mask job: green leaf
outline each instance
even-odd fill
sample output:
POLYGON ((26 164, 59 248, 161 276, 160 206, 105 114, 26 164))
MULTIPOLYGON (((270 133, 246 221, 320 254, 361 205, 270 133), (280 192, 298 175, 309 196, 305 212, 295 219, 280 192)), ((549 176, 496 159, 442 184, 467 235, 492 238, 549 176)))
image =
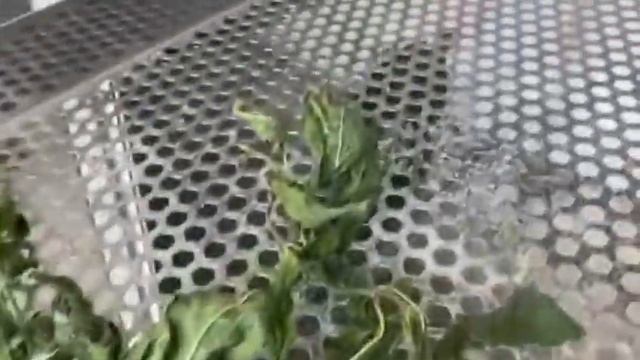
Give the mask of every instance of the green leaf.
POLYGON ((11 355, 6 359, 45 359, 116 360, 121 350, 120 334, 113 324, 93 313, 91 304, 83 295, 81 290, 71 279, 49 275, 38 269, 38 264, 26 240, 30 228, 25 220, 16 210, 16 204, 4 195, 0 200, 0 344, 5 345, 11 355), (44 286, 53 286, 57 291, 57 295, 51 307, 51 315, 34 310, 34 295, 37 289, 44 286))
MULTIPOLYGON (((238 329, 243 335, 242 342, 230 350, 228 358, 230 360, 252 360, 258 355, 267 351, 267 339, 271 331, 276 329, 269 328, 265 328, 260 315, 260 311, 256 309, 256 311, 246 311, 241 314, 236 325, 238 329)), ((278 348, 272 348, 268 350, 274 350, 278 348)))
MULTIPOLYGON (((87 346, 89 351, 95 353, 96 355, 104 353, 109 354, 119 352, 122 340, 119 332, 112 323, 105 319, 94 314, 92 304, 83 294, 79 286, 69 278, 56 276, 40 273, 35 273, 34 278, 38 280, 40 284, 52 286, 57 292, 52 304, 52 310, 54 314, 54 324, 56 324, 56 319, 63 319, 68 324, 73 338, 81 337, 82 342, 87 346)), ((57 333, 61 330, 57 327, 54 331, 57 333)))
POLYGON ((325 138, 327 135, 327 131, 325 127, 323 118, 324 114, 319 116, 308 104, 310 104, 309 98, 312 94, 307 94, 305 101, 305 113, 303 116, 303 136, 311 151, 313 158, 319 163, 325 152, 325 138))
POLYGON ((55 326, 53 318, 50 315, 41 313, 35 313, 29 320, 25 327, 25 332, 35 345, 39 347, 44 347, 47 345, 52 343, 55 338, 55 326))
POLYGON ((15 202, 4 192, 4 189, 0 189, 1 194, 0 197, 0 234, 2 234, 5 241, 9 240, 18 242, 25 238, 28 232, 28 228, 24 219, 17 211, 15 202))
POLYGON ((156 351, 160 350, 167 354, 171 354, 171 359, 194 359, 194 355, 204 348, 203 339, 210 337, 209 334, 213 334, 219 331, 220 320, 235 314, 239 305, 231 298, 219 293, 204 292, 191 294, 187 296, 182 295, 176 296, 172 303, 168 306, 164 320, 168 324, 160 327, 170 330, 169 341, 166 348, 160 348, 156 342, 156 351))
POLYGON ((343 214, 333 221, 315 229, 314 231, 309 231, 306 237, 306 242, 299 253, 302 258, 309 259, 324 259, 333 255, 339 255, 348 249, 355 237, 365 217, 365 212, 359 210, 343 214))
MULTIPOLYGON (((360 111, 359 105, 345 102, 336 95, 336 90, 326 86, 317 91, 310 91, 305 101, 307 110, 303 119, 305 126, 307 121, 316 125, 311 128, 319 128, 323 144, 321 157, 326 166, 325 170, 343 171, 349 168, 360 159, 364 152, 364 147, 370 139, 360 111)), ((306 139, 316 151, 320 149, 316 144, 319 140, 317 135, 311 134, 306 139)))
POLYGON ((398 357, 400 352, 405 352, 408 360, 430 360, 430 354, 429 341, 427 333, 426 319, 416 304, 400 291, 392 287, 385 286, 372 289, 364 289, 357 291, 342 289, 347 297, 348 318, 340 331, 338 336, 329 338, 325 343, 325 358, 329 360, 347 359, 352 360, 362 360, 393 359, 398 357))
POLYGON ((298 257, 288 248, 284 248, 281 260, 272 279, 270 286, 265 292, 263 306, 261 310, 261 319, 268 334, 268 344, 275 359, 284 359, 284 352, 288 350, 295 336, 295 326, 293 318, 293 310, 292 289, 299 280, 301 271, 298 257))
POLYGON ((115 346, 112 344, 98 344, 84 339, 82 345, 86 346, 86 350, 88 355, 87 359, 94 360, 117 360, 120 352, 120 346, 115 346))
POLYGON ((521 346, 526 345, 555 346, 582 338, 585 334, 582 327, 559 307, 553 299, 540 291, 534 285, 516 289, 505 305, 491 312, 479 315, 463 316, 436 345, 435 359, 461 359, 464 349, 473 346, 521 346))
POLYGON ((9 348, 9 339, 11 338, 10 333, 7 328, 7 325, 12 325, 12 319, 2 315, 2 312, 0 308, 0 359, 11 359, 9 348))
POLYGON ((376 334, 380 337, 380 333, 384 331, 385 324, 382 322, 384 315, 380 316, 381 308, 375 306, 370 294, 354 294, 347 295, 346 302, 343 306, 347 317, 340 331, 338 336, 331 337, 327 338, 324 344, 325 360, 336 360, 351 359, 361 351, 361 356, 368 351, 362 349, 367 343, 373 343, 368 347, 372 348, 377 345, 376 334))
POLYGON ((170 338, 170 329, 168 323, 165 321, 161 321, 151 329, 135 338, 134 342, 131 348, 124 352, 123 356, 120 357, 124 360, 160 360, 164 359, 164 352, 168 346, 170 338))
POLYGON ((234 115, 247 122, 261 140, 271 142, 275 142, 279 140, 278 138, 281 132, 278 127, 278 123, 271 117, 261 113, 253 111, 247 109, 245 103, 238 101, 234 104, 233 111, 234 115))
POLYGON ((167 309, 163 319, 149 332, 140 337, 125 357, 126 360, 160 359, 183 360, 208 360, 212 359, 229 360, 250 360, 271 350, 267 345, 270 334, 265 327, 262 315, 264 298, 257 293, 250 293, 238 301, 233 296, 214 291, 207 291, 176 296, 167 309))
POLYGON ((364 163, 363 169, 353 168, 351 173, 353 185, 345 190, 345 196, 352 199, 364 199, 368 198, 373 200, 377 199, 382 189, 382 183, 384 175, 387 170, 386 165, 382 159, 380 153, 377 151, 370 151, 364 163))
POLYGON ((306 261, 304 265, 310 268, 304 273, 311 274, 311 278, 320 280, 338 288, 353 289, 359 289, 370 288, 372 284, 370 274, 370 270, 365 266, 353 266, 344 254, 333 254, 316 261, 306 261))
POLYGON ((19 275, 29 269, 37 267, 37 263, 32 256, 25 239, 29 231, 24 217, 17 212, 16 205, 3 191, 1 182, 0 185, 0 288, 10 279, 19 275))
POLYGON ((271 179, 271 187, 276 196, 283 206, 288 216, 300 224, 301 227, 311 229, 316 228, 334 219, 346 214, 353 213, 366 213, 369 206, 369 201, 367 200, 356 203, 349 203, 343 206, 335 207, 328 207, 324 205, 317 199, 305 192, 299 184, 294 184, 277 178, 271 179))
POLYGON ((305 99, 306 110, 303 117, 304 129, 304 136, 311 149, 316 165, 316 169, 309 185, 312 193, 316 193, 320 197, 325 198, 328 204, 335 206, 377 197, 382 177, 383 168, 378 149, 378 133, 376 128, 365 123, 358 104, 346 103, 340 100, 329 87, 324 87, 317 91, 310 91, 305 99))

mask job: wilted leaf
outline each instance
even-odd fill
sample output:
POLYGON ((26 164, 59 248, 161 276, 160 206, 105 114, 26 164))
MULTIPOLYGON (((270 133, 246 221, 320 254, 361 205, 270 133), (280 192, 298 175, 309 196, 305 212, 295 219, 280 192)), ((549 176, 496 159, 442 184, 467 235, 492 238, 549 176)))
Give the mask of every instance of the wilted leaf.
POLYGON ((474 337, 489 345, 502 345, 517 346, 529 344, 535 344, 543 346, 557 346, 567 341, 580 339, 584 334, 582 327, 559 307, 557 303, 549 296, 540 292, 534 285, 517 289, 504 306, 490 313, 471 318, 470 323, 474 337))
POLYGON ((91 304, 83 295, 81 289, 70 279, 46 274, 41 271, 26 241, 28 226, 25 220, 16 210, 15 205, 8 197, 0 198, 0 344, 6 345, 10 355, 1 359, 19 360, 24 359, 42 359, 117 360, 121 350, 120 334, 113 324, 93 313, 91 304), (58 294, 50 309, 51 315, 37 311, 33 308, 35 291, 41 286, 53 286, 58 294))
POLYGON ((561 309, 553 299, 547 295, 542 293, 534 286, 517 288, 505 305, 489 313, 462 317, 437 344, 435 354, 435 360, 462 359, 462 353, 465 348, 472 346, 521 346, 526 345, 557 346, 569 341, 577 340, 584 336, 584 331, 580 325, 561 309))

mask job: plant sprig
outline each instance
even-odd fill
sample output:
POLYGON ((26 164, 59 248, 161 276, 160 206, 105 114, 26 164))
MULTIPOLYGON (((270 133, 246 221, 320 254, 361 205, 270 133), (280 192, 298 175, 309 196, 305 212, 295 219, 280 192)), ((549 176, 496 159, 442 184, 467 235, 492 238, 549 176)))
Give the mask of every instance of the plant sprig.
MULTIPOLYGON (((325 271, 333 265, 345 263, 341 257, 354 240, 358 228, 367 221, 370 210, 377 200, 386 168, 384 156, 380 152, 378 132, 374 124, 366 124, 357 104, 347 102, 338 96, 334 88, 324 87, 318 90, 310 90, 305 97, 302 124, 302 135, 310 149, 314 167, 311 176, 303 182, 286 173, 287 136, 278 131, 278 121, 258 112, 243 111, 236 114, 249 123, 261 139, 271 145, 273 166, 270 182, 272 190, 299 232, 299 240, 290 247, 300 259, 303 278, 325 279, 330 286, 351 294, 365 311, 351 310, 355 313, 366 314, 367 320, 359 323, 369 325, 347 327, 343 340, 325 343, 327 360, 391 359, 394 350, 407 349, 411 360, 460 360, 466 348, 500 345, 517 346, 532 344, 551 346, 578 339, 584 335, 583 329, 548 296, 539 292, 533 285, 517 289, 504 306, 494 311, 482 315, 461 317, 439 342, 431 343, 429 339, 427 318, 416 303, 398 288, 391 286, 370 287, 370 292, 355 291, 348 282, 336 279, 349 279, 351 275, 325 271), (540 319, 544 321, 551 330, 544 327, 540 319)), ((354 271, 344 266, 337 270, 354 271)))
POLYGON ((105 360, 252 360, 256 359, 285 360, 296 336, 294 316, 295 305, 293 294, 297 288, 311 282, 323 281, 344 299, 349 317, 340 336, 326 339, 323 349, 325 360, 367 360, 394 359, 402 351, 409 360, 462 360, 466 349, 500 345, 513 346, 530 345, 552 346, 583 337, 584 330, 550 298, 532 286, 517 288, 504 306, 485 314, 460 316, 440 340, 431 339, 427 317, 406 289, 410 282, 374 287, 364 275, 348 266, 344 254, 356 237, 357 230, 367 221, 380 195, 382 180, 386 172, 386 160, 380 149, 378 127, 363 118, 358 105, 345 100, 332 88, 311 89, 304 99, 301 135, 310 151, 314 166, 311 175, 304 180, 294 177, 288 169, 293 139, 273 117, 249 109, 240 102, 234 108, 235 114, 246 121, 266 145, 271 166, 269 178, 271 189, 290 221, 290 229, 297 237, 294 242, 281 242, 281 260, 271 278, 269 287, 236 295, 212 290, 175 296, 158 324, 135 339, 132 347, 124 347, 121 334, 114 324, 94 314, 90 303, 71 279, 49 275, 41 269, 26 240, 28 226, 7 196, 0 199, 0 359, 105 360), (48 311, 35 310, 34 293, 41 286, 54 287, 57 295, 48 311))

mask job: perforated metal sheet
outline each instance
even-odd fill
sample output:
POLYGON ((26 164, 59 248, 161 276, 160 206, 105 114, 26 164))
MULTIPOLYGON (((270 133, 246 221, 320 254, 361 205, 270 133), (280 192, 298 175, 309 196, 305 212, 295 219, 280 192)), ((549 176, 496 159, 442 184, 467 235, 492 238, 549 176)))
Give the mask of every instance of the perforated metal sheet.
MULTIPOLYGON (((483 311, 498 305, 512 286, 532 280, 557 299, 589 331, 585 341, 555 349, 489 349, 486 356, 491 359, 636 359, 640 354, 640 248, 637 225, 640 170, 640 110, 638 88, 640 61, 639 1, 455 0, 428 2, 419 0, 295 1, 275 0, 240 6, 199 25, 168 42, 163 48, 142 54, 27 113, 10 117, 2 124, 0 160, 11 168, 15 186, 34 219, 42 222, 41 252, 57 270, 85 276, 84 285, 100 300, 99 290, 122 302, 103 301, 102 309, 117 314, 127 327, 135 327, 158 310, 159 294, 224 285, 237 290, 263 285, 279 258, 273 238, 284 236, 282 218, 267 212, 269 197, 264 159, 243 154, 238 145, 255 142, 255 134, 229 112, 237 97, 270 104, 287 119, 294 120, 300 109, 300 95, 307 86, 329 80, 344 86, 393 141, 393 163, 378 210, 348 254, 354 266, 367 266, 377 283, 412 277, 435 332, 448 326, 456 313, 483 311), (55 238, 78 239, 72 249, 81 265, 98 271, 91 277, 56 254, 55 238)), ((299 300, 299 339, 291 357, 322 359, 322 338, 339 335, 343 312, 340 301, 326 289, 310 287, 299 300)), ((295 168, 302 173, 309 166, 303 162, 295 168)), ((131 57, 139 48, 124 51, 131 57)))
POLYGON ((190 26, 239 2, 228 0, 198 1, 141 0, 131 1, 117 0, 111 1, 67 0, 46 10, 31 14, 0 29, 0 117, 13 116, 58 93, 67 89, 136 54, 190 26))

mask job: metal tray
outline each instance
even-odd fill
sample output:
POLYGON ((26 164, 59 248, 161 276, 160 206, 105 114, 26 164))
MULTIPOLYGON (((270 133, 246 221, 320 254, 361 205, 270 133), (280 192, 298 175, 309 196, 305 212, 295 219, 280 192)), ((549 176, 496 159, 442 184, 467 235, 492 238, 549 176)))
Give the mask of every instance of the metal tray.
MULTIPOLYGON (((256 134, 231 114, 230 107, 238 96, 269 104, 293 120, 300 110, 300 94, 310 85, 330 81, 346 87, 368 116, 378 120, 393 143, 393 165, 376 213, 348 254, 355 266, 368 266, 375 281, 382 283, 404 277, 413 277, 434 330, 446 328, 455 314, 481 311, 494 307, 511 285, 534 280, 587 328, 586 340, 554 349, 489 349, 488 359, 636 359, 640 354, 640 238, 638 234, 640 162, 640 3, 635 0, 600 1, 526 0, 334 0, 322 1, 278 0, 251 2, 143 0, 125 1, 69 0, 0 28, 0 163, 8 168, 14 190, 36 228, 31 236, 46 267, 75 278, 93 298, 98 311, 116 318, 127 329, 137 332, 158 316, 164 295, 223 285, 238 291, 263 284, 279 258, 273 237, 282 227, 267 212, 269 195, 263 160, 243 154, 238 145, 253 142, 256 134)), ((320 359, 322 338, 338 331, 340 303, 329 294, 299 299, 299 338, 294 356, 320 359)))

